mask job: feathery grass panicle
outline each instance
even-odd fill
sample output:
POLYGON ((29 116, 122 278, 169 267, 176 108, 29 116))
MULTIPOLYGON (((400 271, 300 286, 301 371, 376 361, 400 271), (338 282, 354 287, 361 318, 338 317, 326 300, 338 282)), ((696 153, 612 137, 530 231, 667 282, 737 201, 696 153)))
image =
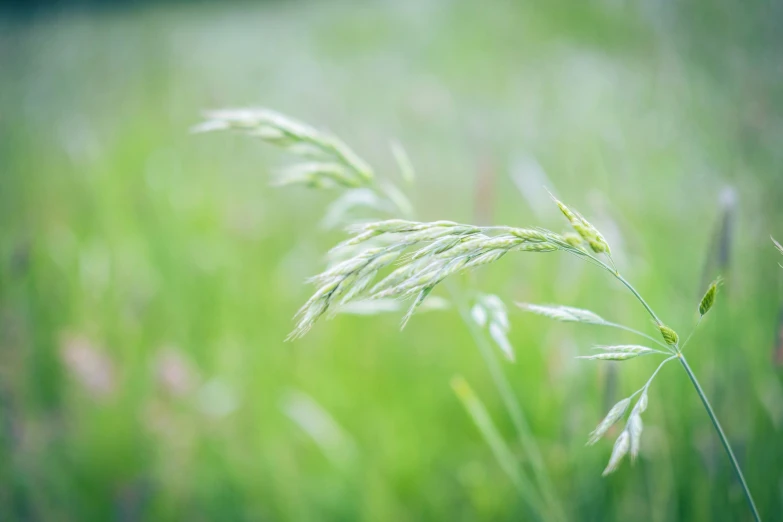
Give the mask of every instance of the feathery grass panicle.
POLYGON ((710 284, 701 301, 699 305, 699 312, 702 317, 711 309, 714 304, 719 286, 722 284, 722 279, 719 277, 710 284))
MULTIPOLYGON (((310 280, 318 287, 297 314, 297 324, 289 339, 303 336, 320 317, 353 307, 361 313, 373 313, 395 299, 414 298, 402 321, 403 327, 441 281, 455 274, 495 262, 511 252, 568 252, 607 271, 627 288, 649 313, 666 344, 639 331, 606 320, 591 311, 566 306, 518 304, 524 310, 561 321, 610 326, 648 338, 671 353, 657 368, 643 388, 615 405, 590 436, 588 444, 593 444, 624 416, 635 394, 641 394, 615 443, 604 476, 615 470, 629 451, 632 460, 638 457, 643 426, 641 415, 647 408, 647 389, 664 364, 678 358, 699 395, 737 475, 756 522, 761 521, 742 472, 721 426, 680 348, 677 332, 665 325, 637 290, 619 273, 612 260, 610 247, 602 234, 580 214, 550 194, 576 233, 561 235, 539 228, 480 227, 447 221, 425 222, 412 221, 413 209, 404 193, 391 184, 376 180, 369 166, 336 137, 274 112, 263 109, 214 111, 206 115, 207 120, 193 131, 239 130, 285 149, 307 160, 284 171, 279 184, 301 183, 318 188, 345 188, 345 199, 332 209, 334 223, 341 220, 353 207, 366 206, 408 218, 370 222, 353 228, 353 236, 331 251, 343 259, 310 280), (380 272, 399 259, 399 266, 378 281, 380 272), (605 254, 612 267, 594 255, 605 254)), ((539 498, 530 493, 533 488, 489 418, 485 409, 463 378, 456 377, 451 385, 473 418, 499 462, 531 506, 539 507, 539 498)), ((507 337, 509 323, 504 304, 497 296, 480 296, 471 314, 459 307, 464 319, 488 327, 490 336, 510 359, 514 355, 507 337)), ((537 456, 537 449, 525 427, 501 373, 490 363, 490 369, 519 432, 524 448, 537 456)), ((600 353, 581 358, 603 360, 624 360, 639 356, 666 353, 659 350, 637 345, 599 346, 600 353)), ((413 184, 413 169, 401 146, 391 147, 407 185, 413 184)), ((698 306, 702 317, 713 307, 719 283, 712 283, 698 306)), ((546 492, 548 483, 539 472, 543 467, 539 458, 533 459, 538 485, 546 492)), ((482 352, 486 352, 482 338, 475 335, 475 325, 469 324, 482 352)), ((558 504, 547 494, 549 504, 556 513, 558 504)), ((783 246, 773 239, 775 245, 783 254, 783 246)))
MULTIPOLYGON (((294 339, 302 336, 311 328, 317 319, 328 312, 336 304, 344 304, 353 299, 415 298, 402 322, 403 328, 417 308, 439 283, 449 276, 497 261, 510 251, 549 252, 561 249, 549 240, 557 235, 550 232, 522 229, 478 227, 448 221, 420 222, 397 219, 362 224, 350 228, 355 235, 337 246, 336 250, 361 244, 371 239, 387 243, 381 247, 369 247, 310 279, 319 286, 313 296, 298 312, 298 325, 288 338, 294 339), (369 292, 364 292, 375 280, 378 272, 399 258, 401 266, 372 286, 369 292), (409 254, 400 257, 401 252, 409 248, 414 248, 409 254)), ((495 320, 489 332, 505 352, 509 352, 510 347, 505 336, 507 320, 495 320)), ((568 312, 583 321, 600 319, 582 311, 568 312)))
POLYGON ((339 184, 350 186, 368 185, 375 177, 368 164, 339 139, 331 134, 319 131, 308 125, 271 110, 262 109, 229 109, 204 112, 205 121, 193 127, 192 131, 197 133, 224 130, 233 130, 245 133, 282 148, 295 155, 316 161, 308 167, 283 175, 283 184, 301 183, 320 188, 333 186, 334 177, 340 178, 339 184), (343 171, 335 173, 334 164, 344 167, 343 171))
MULTIPOLYGON (((771 239, 773 243, 780 253, 783 254, 783 245, 776 240, 772 237, 771 238, 771 239)), ((781 265, 782 266, 783 268, 783 265, 781 265)))

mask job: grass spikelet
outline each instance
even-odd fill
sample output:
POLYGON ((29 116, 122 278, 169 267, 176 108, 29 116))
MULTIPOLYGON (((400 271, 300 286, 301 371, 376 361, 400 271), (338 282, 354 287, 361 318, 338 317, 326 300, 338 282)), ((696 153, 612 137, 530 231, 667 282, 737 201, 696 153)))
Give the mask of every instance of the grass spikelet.
POLYGON ((573 210, 555 197, 550 193, 551 197, 578 235, 584 239, 595 253, 602 253, 611 254, 610 248, 607 242, 601 233, 577 211, 573 210))
POLYGON ((664 324, 660 324, 658 327, 665 342, 670 346, 675 346, 678 344, 679 340, 678 334, 672 329, 664 324))
POLYGON ((630 435, 628 431, 624 430, 615 442, 609 462, 602 475, 606 476, 616 470, 622 460, 628 452, 630 448, 630 435))
POLYGON ((562 236, 565 241, 570 245, 576 247, 581 246, 584 240, 579 234, 571 233, 567 233, 562 236))
POLYGON ((638 410, 639 413, 642 413, 647 410, 648 400, 647 388, 645 387, 642 392, 640 397, 635 406, 635 410, 638 410))
POLYGON ((608 324, 605 320, 595 313, 588 310, 565 306, 557 305, 541 305, 522 303, 516 303, 518 307, 526 311, 530 312, 559 321, 566 322, 577 322, 593 324, 608 324))
POLYGON ((583 356, 577 356, 578 359, 595 360, 620 361, 623 361, 637 357, 641 354, 635 353, 609 352, 603 353, 583 356))
POLYGON ((699 312, 702 317, 711 309, 714 304, 718 289, 722 282, 722 281, 719 277, 710 284, 699 305, 699 312))
POLYGON ((778 241, 771 237, 772 242, 780 253, 783 254, 783 245, 781 245, 778 241))
POLYGON ((643 424, 640 413, 634 409, 634 410, 629 418, 626 428, 629 434, 630 443, 629 452, 632 461, 635 461, 638 456, 640 445, 640 440, 643 429, 643 424))
POLYGON ((600 345, 595 347, 595 349, 605 352, 624 353, 630 353, 638 355, 657 353, 664 353, 659 350, 640 345, 600 345))
POLYGON ((635 345, 618 345, 614 346, 600 346, 596 348, 604 352, 585 356, 578 356, 579 359, 596 360, 623 361, 645 355, 656 353, 661 353, 660 351, 643 346, 635 345))
POLYGON ((588 441, 588 445, 593 445, 600 440, 603 436, 618 420, 622 418, 631 402, 631 398, 624 398, 613 406, 605 417, 591 433, 588 441))

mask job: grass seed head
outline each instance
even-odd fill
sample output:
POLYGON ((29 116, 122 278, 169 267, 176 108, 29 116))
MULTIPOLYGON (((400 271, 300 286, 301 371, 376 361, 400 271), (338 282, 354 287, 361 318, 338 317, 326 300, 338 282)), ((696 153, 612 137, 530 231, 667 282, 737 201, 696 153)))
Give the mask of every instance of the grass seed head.
POLYGON ((603 477, 615 471, 624 457, 628 452, 630 448, 630 435, 628 431, 624 430, 615 442, 609 462, 603 473, 603 477))
POLYGON ((677 346, 679 339, 678 335, 673 329, 661 323, 658 327, 661 333, 664 340, 668 345, 673 346, 677 346))
POLYGON ((643 429, 643 423, 641 419, 641 415, 635 410, 633 411, 629 419, 625 430, 629 432, 630 446, 630 455, 633 462, 638 456, 640 445, 640 440, 643 429))
POLYGON ((648 399, 647 388, 645 388, 642 392, 640 397, 635 406, 634 409, 640 413, 646 411, 648 403, 648 399))
POLYGON ((602 253, 611 254, 610 248, 607 242, 601 233, 577 211, 571 209, 561 201, 556 198, 550 193, 550 195, 560 210, 568 220, 572 227, 588 244, 594 253, 602 253))
POLYGON ((592 445, 602 438, 605 433, 624 415, 631 401, 631 398, 624 398, 613 406, 605 417, 591 433, 588 441, 588 445, 592 445))
POLYGON ((582 237, 578 234, 574 233, 566 233, 562 236, 565 242, 572 246, 577 247, 581 246, 584 241, 582 237))
POLYGON ((711 283, 701 301, 699 305, 699 312, 702 317, 711 309, 714 304, 718 289, 722 281, 721 281, 720 277, 711 283))

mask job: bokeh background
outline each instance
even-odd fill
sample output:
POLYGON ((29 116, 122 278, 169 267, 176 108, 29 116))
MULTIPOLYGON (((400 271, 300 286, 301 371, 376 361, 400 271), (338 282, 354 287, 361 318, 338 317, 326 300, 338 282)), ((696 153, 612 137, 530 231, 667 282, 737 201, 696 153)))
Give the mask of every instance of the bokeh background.
MULTIPOLYGON (((706 282, 721 272, 727 282, 718 304, 687 351, 731 439, 765 520, 783 520, 783 343, 780 258, 768 235, 783 236, 783 131, 782 4, 770 2, 692 1, 487 2, 418 0, 365 2, 300 0, 255 2, 14 2, 0 9, 0 520, 536 520, 536 515, 510 482, 448 383, 459 374, 474 388, 523 468, 527 465, 506 411, 465 325, 453 309, 420 314, 400 333, 398 313, 322 321, 304 339, 284 344, 296 309, 310 294, 303 280, 323 269, 325 252, 346 235, 322 224, 331 193, 269 186, 274 169, 286 161, 282 153, 246 136, 189 134, 204 108, 268 106, 338 134, 382 173, 397 175, 389 141, 404 144, 418 174, 411 198, 421 218, 562 228, 565 224, 542 190, 545 185, 598 224, 615 248, 620 267, 671 325, 687 333, 706 282)), ((550 322, 511 308, 511 336, 518 362, 502 364, 541 450, 559 504, 569 520, 751 520, 741 492, 697 396, 679 366, 667 366, 651 388, 640 460, 603 479, 600 475, 611 451, 612 437, 586 449, 586 436, 611 405, 643 384, 657 363, 651 359, 604 365, 573 359, 596 343, 632 341, 614 332, 550 322)), ((652 330, 642 308, 602 273, 564 255, 510 256, 459 283, 512 301, 557 302, 590 308, 611 319, 652 330)))

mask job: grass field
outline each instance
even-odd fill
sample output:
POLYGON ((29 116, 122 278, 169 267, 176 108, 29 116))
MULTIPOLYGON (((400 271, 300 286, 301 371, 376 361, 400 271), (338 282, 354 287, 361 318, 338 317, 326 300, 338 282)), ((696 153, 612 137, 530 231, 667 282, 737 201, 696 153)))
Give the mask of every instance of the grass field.
MULTIPOLYGON (((619 2, 525 4, 433 1, 229 3, 54 11, 36 16, 0 15, 0 508, 1 520, 534 520, 448 384, 458 374, 471 384, 525 468, 513 428, 465 326, 454 310, 417 314, 401 333, 398 314, 321 321, 306 338, 284 344, 295 312, 311 291, 302 281, 324 268, 324 253, 345 235, 321 225, 330 194, 268 184, 284 156, 245 136, 189 134, 204 108, 268 106, 339 134, 381 172, 395 174, 390 140, 404 144, 419 176, 412 199, 422 219, 565 228, 543 184, 595 221, 615 247, 618 265, 674 328, 688 332, 707 281, 722 272, 726 289, 687 352, 732 442, 765 521, 783 520, 783 351, 780 319, 783 271, 768 235, 783 239, 783 71, 780 66, 779 8, 757 5, 644 2, 638 8, 619 2)), ((669 365, 651 390, 640 460, 602 479, 612 440, 585 448, 586 437, 610 406, 643 383, 656 364, 643 358, 612 366, 573 359, 594 344, 632 340, 586 326, 558 325, 512 310, 510 335, 518 362, 503 366, 536 436, 562 509, 569 520, 750 520, 750 514, 706 414, 683 371, 669 365)), ((557 253, 508 257, 459 281, 511 301, 568 303, 654 333, 642 307, 595 269, 557 253)))

